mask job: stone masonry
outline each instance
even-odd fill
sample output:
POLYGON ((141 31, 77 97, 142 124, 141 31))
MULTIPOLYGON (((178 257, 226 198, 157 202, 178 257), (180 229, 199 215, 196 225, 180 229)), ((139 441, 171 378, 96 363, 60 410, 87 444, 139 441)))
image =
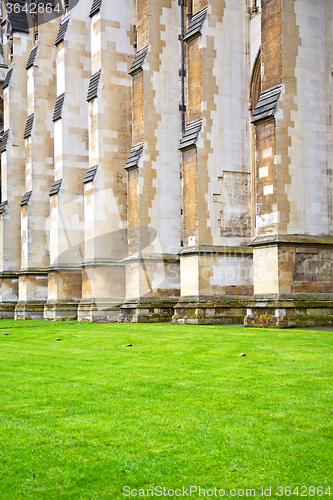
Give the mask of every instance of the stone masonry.
POLYGON ((2 1, 0 76, 1 197, 0 202, 0 318, 60 320, 139 322, 172 322, 176 324, 241 324, 277 328, 333 324, 333 5, 331 0, 126 0, 37 1, 39 13, 31 13, 25 0, 2 1))

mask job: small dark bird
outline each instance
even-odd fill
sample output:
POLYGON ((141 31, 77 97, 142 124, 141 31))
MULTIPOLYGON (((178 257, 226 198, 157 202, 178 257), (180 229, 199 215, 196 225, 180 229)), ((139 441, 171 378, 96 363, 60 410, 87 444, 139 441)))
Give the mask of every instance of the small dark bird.
POLYGON ((239 356, 240 357, 246 357, 246 354, 244 353, 239 356))

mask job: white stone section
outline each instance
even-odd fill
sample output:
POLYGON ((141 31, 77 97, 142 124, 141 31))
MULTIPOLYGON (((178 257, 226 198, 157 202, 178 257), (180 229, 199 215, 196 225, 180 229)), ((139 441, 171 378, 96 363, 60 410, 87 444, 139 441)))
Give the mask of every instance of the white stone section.
POLYGON ((62 49, 58 49, 57 60, 56 64, 57 66, 57 95, 60 95, 65 92, 66 88, 65 77, 65 47, 60 48, 62 49))
POLYGON ((247 255, 241 256, 236 256, 227 254, 227 255, 218 256, 218 266, 213 266, 213 274, 210 279, 210 286, 253 286, 253 275, 252 258, 247 255))
POLYGON ((251 18, 250 25, 250 53, 251 59, 250 64, 251 70, 253 67, 259 52, 261 45, 261 12, 251 18))
POLYGON ((258 215, 257 213, 256 220, 256 227, 259 228, 264 226, 268 226, 279 222, 279 215, 278 211, 273 213, 266 214, 262 215, 258 215))
POLYGON ((276 309, 275 311, 275 315, 276 317, 283 316, 283 317, 286 316, 286 309, 276 309))
POLYGON ((65 39, 57 48, 56 66, 57 70, 57 95, 66 94, 62 110, 62 117, 53 124, 54 130, 54 182, 62 178, 62 182, 59 194, 52 196, 50 200, 51 205, 50 220, 45 223, 50 226, 50 266, 80 266, 84 258, 83 252, 84 232, 83 209, 83 178, 89 166, 88 159, 89 155, 87 142, 88 132, 88 106, 86 98, 89 81, 88 69, 90 64, 90 39, 89 34, 90 20, 88 16, 90 6, 84 3, 76 5, 71 11, 65 39))
POLYGON ((254 281, 254 294, 259 295, 279 293, 279 280, 278 257, 278 247, 270 247, 256 248, 253 255, 254 281))
POLYGON ((180 260, 180 282, 181 286, 182 296, 194 296, 199 295, 199 274, 200 272, 198 262, 198 257, 195 255, 191 256, 186 256, 180 260))
POLYGON ((267 185, 265 186, 264 187, 264 193, 265 197, 267 195, 273 194, 274 190, 274 189, 273 185, 267 185))
POLYGON ((259 168, 259 178, 267 177, 269 173, 269 171, 268 166, 263 167, 259 168))
MULTIPOLYGON (((181 184, 180 179, 181 155, 178 149, 181 136, 181 117, 179 112, 172 112, 179 106, 180 93, 179 74, 174 71, 174 67, 180 67, 180 45, 178 40, 180 17, 180 10, 177 2, 173 0, 171 8, 162 8, 162 14, 159 22, 167 28, 159 33, 163 41, 162 52, 160 56, 159 70, 151 73, 151 79, 155 95, 154 102, 156 114, 160 116, 157 130, 155 130, 157 159, 150 166, 157 171, 153 183, 156 194, 149 210, 150 224, 158 233, 158 239, 151 246, 151 251, 159 253, 157 241, 159 241, 163 253, 172 253, 170 249, 178 244, 180 249, 181 237, 181 220, 180 216, 181 204, 181 184)), ((157 47, 152 47, 152 51, 156 50, 157 47)))
POLYGON ((262 152, 262 157, 263 159, 270 158, 273 154, 272 147, 271 147, 264 149, 262 152))

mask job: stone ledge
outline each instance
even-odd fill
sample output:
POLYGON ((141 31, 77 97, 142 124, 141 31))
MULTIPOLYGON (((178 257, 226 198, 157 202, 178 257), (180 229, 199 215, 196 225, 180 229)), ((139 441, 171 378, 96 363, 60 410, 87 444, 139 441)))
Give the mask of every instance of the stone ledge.
POLYGON ((19 276, 18 272, 14 271, 5 271, 0 273, 0 279, 10 279, 10 278, 14 279, 18 279, 19 277, 19 276))
POLYGON ((238 254, 242 255, 244 254, 249 255, 253 255, 253 250, 248 246, 225 246, 203 245, 197 245, 195 246, 184 247, 179 253, 181 256, 189 254, 197 254, 201 255, 212 254, 238 254))
POLYGON ((250 302, 253 307, 266 307, 266 305, 262 306, 262 304, 271 304, 267 307, 275 307, 274 304, 285 304, 285 307, 292 307, 296 304, 302 304, 306 305, 313 304, 322 304, 333 303, 333 294, 325 294, 321 295, 308 293, 310 294, 296 294, 290 295, 270 296, 266 295, 263 297, 259 296, 255 296, 250 302))
POLYGON ((118 259, 97 259, 84 261, 81 266, 82 268, 93 267, 109 267, 122 266, 125 264, 122 262, 122 258, 118 259))
POLYGON ((135 253, 135 254, 125 257, 121 262, 125 264, 129 263, 146 261, 157 262, 161 261, 161 260, 165 261, 169 261, 178 262, 180 259, 178 254, 174 254, 144 253, 135 253))
POLYGON ((42 276, 47 276, 49 271, 45 268, 30 268, 26 269, 23 269, 17 272, 17 275, 20 276, 38 275, 42 276))
POLYGON ((317 236, 297 234, 277 234, 275 235, 271 235, 260 237, 255 238, 248 246, 253 247, 268 245, 272 245, 281 243, 288 244, 300 245, 304 244, 329 245, 333 245, 333 236, 317 236))
POLYGON ((82 273, 82 266, 80 265, 59 265, 55 266, 51 266, 47 268, 47 273, 53 273, 51 272, 60 273, 62 272, 67 273, 82 273))
POLYGON ((118 320, 119 323, 155 323, 166 322, 170 323, 174 312, 174 307, 177 302, 178 298, 158 298, 152 297, 150 298, 143 298, 126 302, 120 307, 121 311, 118 320))

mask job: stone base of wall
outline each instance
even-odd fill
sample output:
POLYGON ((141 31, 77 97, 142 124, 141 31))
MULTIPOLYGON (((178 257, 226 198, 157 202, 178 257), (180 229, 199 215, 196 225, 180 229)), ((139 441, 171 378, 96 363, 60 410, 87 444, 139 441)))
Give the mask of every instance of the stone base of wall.
POLYGON ((74 301, 49 301, 45 304, 44 311, 44 319, 48 321, 56 321, 73 320, 77 319, 78 311, 78 307, 79 303, 74 301))
POLYGON ((18 299, 18 278, 17 274, 10 272, 4 272, 0 274, 0 319, 14 319, 15 311, 18 299))
POLYGON ((121 323, 150 323, 171 322, 174 311, 174 307, 179 299, 175 298, 155 298, 146 298, 138 299, 137 301, 127 302, 121 306, 121 311, 118 320, 121 323))
POLYGON ((247 310, 247 314, 244 320, 244 325, 248 327, 267 328, 313 327, 333 325, 333 299, 294 299, 276 300, 272 299, 266 300, 258 300, 249 304, 247 310))
POLYGON ((44 311, 45 303, 44 301, 31 301, 23 302, 19 301, 16 306, 14 317, 15 320, 30 320, 43 319, 44 315, 44 311))
POLYGON ((236 300, 235 297, 210 297, 205 296, 203 297, 182 297, 175 306, 175 310, 172 320, 172 324, 183 324, 214 325, 243 324, 244 317, 246 313, 247 306, 251 299, 248 297, 238 297, 236 300))
POLYGON ((0 319, 14 319, 15 314, 15 310, 17 303, 18 302, 1 302, 0 305, 0 319))
POLYGON ((78 306, 77 315, 79 322, 95 322, 99 321, 116 322, 120 313, 120 303, 105 299, 106 300, 83 299, 78 306))

